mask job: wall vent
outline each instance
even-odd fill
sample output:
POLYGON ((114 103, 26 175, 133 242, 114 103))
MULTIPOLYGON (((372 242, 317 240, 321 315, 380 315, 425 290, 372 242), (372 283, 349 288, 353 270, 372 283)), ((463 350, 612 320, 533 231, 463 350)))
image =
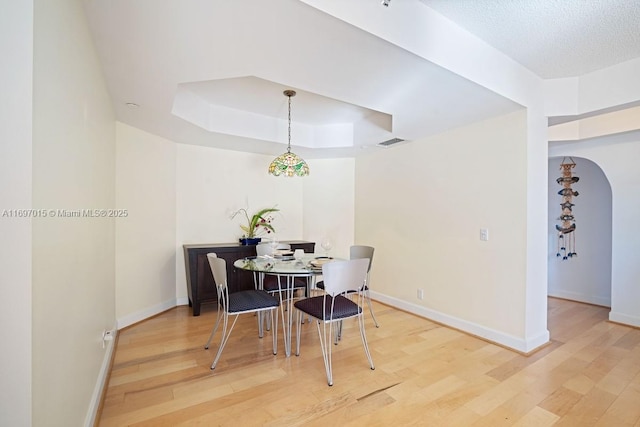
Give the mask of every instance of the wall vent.
POLYGON ((399 143, 405 140, 398 138, 393 138, 386 141, 381 142, 377 145, 381 146, 386 147, 399 143))

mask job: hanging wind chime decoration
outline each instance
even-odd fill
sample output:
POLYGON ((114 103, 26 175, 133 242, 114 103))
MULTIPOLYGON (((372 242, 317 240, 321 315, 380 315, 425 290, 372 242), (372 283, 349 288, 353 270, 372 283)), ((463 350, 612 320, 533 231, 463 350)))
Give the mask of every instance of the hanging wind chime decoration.
POLYGON ((557 178, 556 182, 564 187, 557 193, 562 196, 561 213, 558 220, 562 221, 560 225, 556 225, 556 230, 558 231, 557 256, 565 260, 577 256, 576 247, 575 231, 576 227, 572 210, 574 203, 572 202, 573 198, 579 195, 578 191, 572 190, 572 184, 579 182, 579 177, 573 175, 572 169, 577 165, 570 156, 568 163, 566 156, 559 167, 562 172, 562 176, 557 178))

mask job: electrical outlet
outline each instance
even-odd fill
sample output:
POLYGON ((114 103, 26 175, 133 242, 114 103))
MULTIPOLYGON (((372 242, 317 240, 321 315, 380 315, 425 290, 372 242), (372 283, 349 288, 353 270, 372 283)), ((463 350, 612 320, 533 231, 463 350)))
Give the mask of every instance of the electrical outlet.
POLYGON ((417 292, 417 297, 419 300, 423 300, 424 296, 423 289, 418 289, 417 292))
POLYGON ((112 341, 114 336, 114 331, 112 330, 105 330, 103 331, 102 340, 102 347, 105 348, 107 341, 112 341))
POLYGON ((489 239, 489 230, 486 228, 481 228, 480 231, 480 240, 483 241, 488 241, 489 239))

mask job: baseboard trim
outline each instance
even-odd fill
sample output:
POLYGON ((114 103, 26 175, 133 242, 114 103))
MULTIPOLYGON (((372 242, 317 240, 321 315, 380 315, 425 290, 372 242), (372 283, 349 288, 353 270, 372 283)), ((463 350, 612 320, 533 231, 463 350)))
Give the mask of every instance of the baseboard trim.
POLYGON ((580 293, 558 290, 548 291, 548 296, 567 300, 576 301, 599 306, 607 307, 611 307, 611 302, 610 298, 607 298, 590 295, 585 295, 580 293))
POLYGON ((106 341, 105 348, 105 352, 96 383, 91 398, 84 425, 86 427, 94 427, 98 421, 98 415, 101 409, 103 400, 103 395, 106 389, 111 370, 112 363, 115 352, 115 345, 117 338, 117 329, 115 324, 113 330, 115 335, 113 340, 106 341))
POLYGON ((106 342, 106 349, 100 370, 85 419, 84 427, 92 427, 96 425, 97 421, 97 417, 101 409, 104 394, 109 378, 114 355, 118 331, 131 325, 147 319, 179 305, 189 304, 186 297, 184 304, 179 304, 183 300, 173 299, 157 305, 126 316, 117 320, 113 328, 115 335, 113 340, 106 342))
POLYGON ((137 312, 125 316, 117 319, 117 328, 122 329, 139 322, 147 319, 172 308, 178 305, 180 305, 175 298, 164 302, 137 312))
POLYGON ((548 330, 534 337, 524 339, 491 329, 475 323, 471 322, 411 303, 399 299, 375 292, 372 289, 371 294, 372 299, 376 300, 388 305, 434 321, 488 341, 524 354, 528 354, 534 352, 548 343, 550 338, 548 330))
MULTIPOLYGON (((372 290, 371 294, 372 298, 388 305, 437 322, 521 353, 528 354, 534 352, 548 343, 550 338, 549 332, 545 331, 537 336, 524 339, 508 334, 462 319, 386 295, 378 293, 372 290)), ((177 306, 189 304, 187 297, 169 300, 157 305, 117 319, 117 328, 121 329, 147 319, 177 306)), ((610 314, 610 321, 640 326, 640 319, 632 319, 628 316, 610 314)))
POLYGON ((633 327, 640 328, 640 318, 636 316, 627 315, 622 313, 611 311, 609 314, 609 321, 617 323, 622 324, 633 327))

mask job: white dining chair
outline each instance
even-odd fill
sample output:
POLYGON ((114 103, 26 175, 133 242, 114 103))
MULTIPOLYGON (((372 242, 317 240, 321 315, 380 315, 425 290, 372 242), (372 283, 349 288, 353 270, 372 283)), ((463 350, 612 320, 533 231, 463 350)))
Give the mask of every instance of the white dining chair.
MULTIPOLYGON (((281 286, 278 282, 278 277, 275 275, 263 274, 263 276, 254 276, 254 279, 262 283, 255 282, 257 287, 261 286, 264 290, 275 295, 280 292, 281 286)), ((274 248, 270 242, 265 242, 267 243, 257 245, 256 252, 258 256, 272 256, 274 248)), ((307 283, 306 279, 302 278, 295 278, 293 285, 295 289, 305 289, 306 294, 307 283)), ((291 250, 291 245, 287 243, 279 243, 275 246, 275 250, 291 250)))
MULTIPOLYGON (((282 278, 277 276, 258 272, 254 272, 254 284, 257 289, 261 289, 275 296, 279 297, 283 295, 283 289, 287 284, 287 278, 282 278)), ((291 250, 291 244, 279 242, 274 246, 272 242, 262 242, 256 245, 256 256, 273 256, 274 250, 291 250)), ((284 294, 293 295, 295 291, 304 290, 305 297, 307 293, 308 283, 306 278, 297 277, 293 279, 293 290, 285 289, 284 294)), ((266 318, 266 331, 270 330, 271 324, 270 319, 266 318)))
POLYGON ((329 386, 333 385, 332 350, 334 339, 333 335, 337 333, 338 327, 345 319, 357 317, 362 342, 371 370, 375 369, 365 334, 365 325, 363 313, 364 291, 369 259, 353 259, 355 260, 337 261, 326 263, 322 266, 322 272, 324 279, 325 294, 306 298, 295 302, 294 307, 298 310, 296 335, 297 339, 296 350, 296 355, 300 355, 301 325, 302 319, 305 314, 316 320, 325 369, 329 386), (349 298, 347 294, 354 294, 355 298, 349 298))
MULTIPOLYGON (((370 296, 370 274, 373 257, 375 251, 374 247, 362 245, 352 245, 350 248, 350 259, 368 259, 369 263, 367 271, 367 277, 364 286, 365 299, 376 328, 378 328, 379 324, 375 316, 370 296)), ((324 290, 324 281, 320 281, 315 284, 315 288, 324 290)))
MULTIPOLYGON (((226 261, 213 253, 209 253, 207 256, 217 289, 218 305, 218 315, 213 329, 205 346, 208 349, 215 334, 222 321, 222 335, 217 353, 210 368, 214 370, 226 345, 238 318, 240 314, 270 312, 271 322, 274 326, 272 334, 273 348, 273 354, 277 354, 277 324, 274 320, 274 316, 280 304, 277 298, 264 291, 255 289, 229 293, 227 283, 227 274, 226 261), (230 327, 229 326, 229 316, 235 316, 230 327)), ((262 338, 262 332, 260 327, 259 337, 262 338)))

